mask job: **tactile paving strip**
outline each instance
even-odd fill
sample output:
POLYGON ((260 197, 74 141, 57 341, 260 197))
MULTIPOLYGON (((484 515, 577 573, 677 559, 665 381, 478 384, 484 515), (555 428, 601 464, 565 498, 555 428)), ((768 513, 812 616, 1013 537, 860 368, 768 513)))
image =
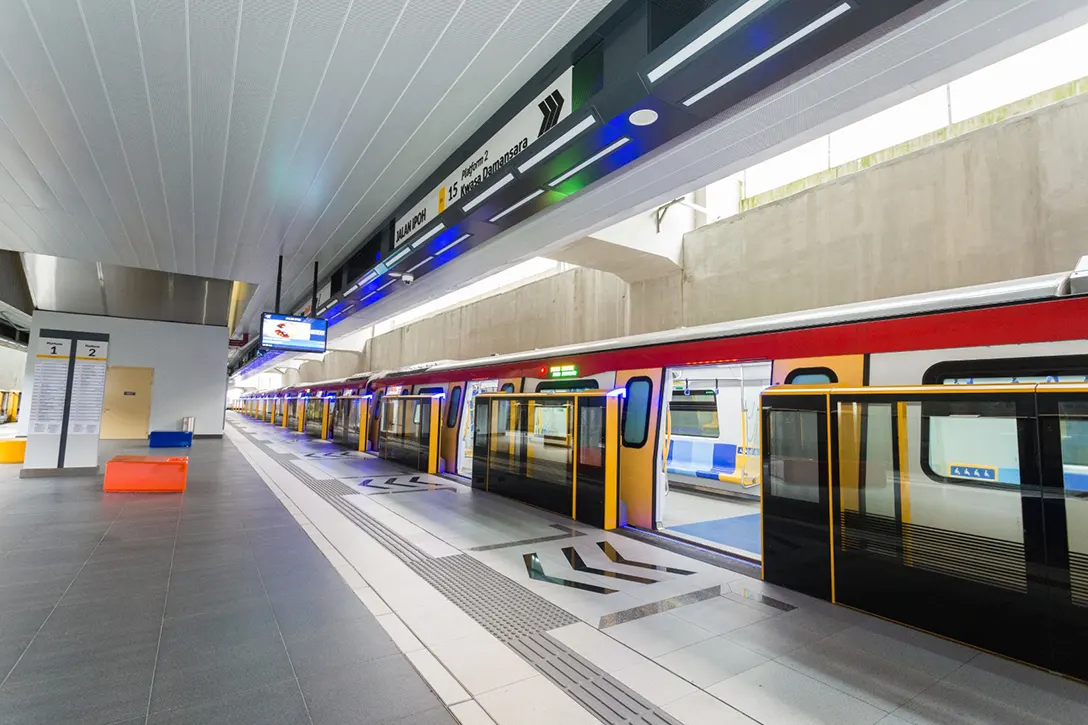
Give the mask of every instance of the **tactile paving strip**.
POLYGON ((529 664, 579 702, 600 721, 609 725, 683 725, 672 718, 546 633, 551 630, 579 622, 575 616, 466 554, 435 558, 431 557, 342 498, 358 492, 339 481, 315 479, 293 463, 294 456, 274 452, 264 442, 239 429, 242 434, 289 470, 294 476, 409 566, 416 573, 493 635, 515 651, 529 664))
POLYGON ((578 618, 468 555, 459 555, 430 559, 409 564, 413 570, 498 639, 506 641, 576 623, 578 618))

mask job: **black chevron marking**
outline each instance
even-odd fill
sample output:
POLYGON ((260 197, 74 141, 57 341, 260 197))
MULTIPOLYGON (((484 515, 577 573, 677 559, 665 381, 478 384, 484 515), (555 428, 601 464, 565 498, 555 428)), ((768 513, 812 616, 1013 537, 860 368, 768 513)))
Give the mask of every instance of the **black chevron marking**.
POLYGON ((562 94, 557 89, 537 105, 543 116, 542 122, 538 134, 538 138, 546 133, 558 123, 565 100, 562 94))
POLYGON ((598 542, 598 545, 610 560, 616 563, 634 567, 666 572, 681 575, 690 575, 695 574, 695 572, 687 570, 626 559, 608 542, 598 542))
POLYGON ((550 129, 549 121, 551 117, 553 100, 550 94, 537 105, 543 116, 540 128, 538 132, 538 138, 550 129))
POLYGON ((595 568, 587 566, 584 561, 573 547, 563 547, 562 552, 574 570, 577 571, 643 584, 651 584, 658 583, 658 580, 612 571, 595 568))
POLYGON ((554 109, 550 125, 548 130, 555 126, 559 121, 564 104, 564 98, 560 92, 557 90, 553 92, 552 96, 554 103, 554 109))
POLYGON ((523 555, 523 559, 529 578, 536 580, 601 594, 617 593, 617 590, 551 576, 545 573, 536 553, 528 553, 523 555))

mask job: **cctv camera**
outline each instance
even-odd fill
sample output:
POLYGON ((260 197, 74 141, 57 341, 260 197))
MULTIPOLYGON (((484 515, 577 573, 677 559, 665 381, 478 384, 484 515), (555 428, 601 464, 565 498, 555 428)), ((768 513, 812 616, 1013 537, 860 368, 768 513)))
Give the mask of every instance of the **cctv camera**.
POLYGON ((400 278, 402 283, 406 285, 411 285, 414 281, 414 276, 411 274, 403 274, 400 278))

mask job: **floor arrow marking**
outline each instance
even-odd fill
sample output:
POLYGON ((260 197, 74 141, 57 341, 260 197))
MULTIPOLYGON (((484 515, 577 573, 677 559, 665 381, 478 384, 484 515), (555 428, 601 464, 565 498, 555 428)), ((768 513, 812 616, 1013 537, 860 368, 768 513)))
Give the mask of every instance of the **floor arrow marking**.
POLYGON ((646 563, 627 559, 620 554, 608 541, 603 542, 598 542, 598 545, 609 559, 615 563, 641 568, 648 569, 681 575, 692 575, 697 572, 665 566, 646 563))
POLYGON ((601 594, 617 593, 617 590, 551 576, 544 573, 543 568, 536 553, 523 554, 523 559, 530 579, 537 580, 601 594))
POLYGON ((658 583, 658 580, 641 577, 613 571, 609 571, 587 566, 575 549, 572 547, 565 547, 561 550, 573 569, 577 571, 643 584, 651 584, 658 583))

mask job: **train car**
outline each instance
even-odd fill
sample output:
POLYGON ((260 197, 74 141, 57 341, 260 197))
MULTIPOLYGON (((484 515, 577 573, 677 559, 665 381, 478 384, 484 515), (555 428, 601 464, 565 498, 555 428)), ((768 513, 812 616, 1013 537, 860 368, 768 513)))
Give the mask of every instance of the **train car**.
MULTIPOLYGON (((762 490, 760 423, 762 394, 770 387, 940 385, 1050 381, 1084 383, 1088 374, 1088 344, 1077 322, 1088 309, 1088 299, 1068 294, 1068 275, 1055 275, 751 319, 465 361, 450 361, 373 374, 369 383, 374 421, 380 416, 382 395, 437 392, 443 393, 440 470, 470 480, 473 474, 476 398, 498 394, 568 395, 622 389, 624 398, 620 430, 618 522, 759 561, 762 554, 760 505, 762 490)), ((518 423, 519 446, 573 434, 573 419, 535 405, 531 418, 515 421, 506 407, 499 413, 505 430, 518 423)), ((377 426, 371 426, 371 451, 376 447, 377 426)))
MULTIPOLYGON (((594 391, 623 390, 622 443, 619 453, 618 523, 655 531, 758 561, 762 555, 760 504, 762 495, 760 421, 762 393, 770 387, 928 385, 1053 382, 1084 382, 1088 373, 1088 344, 1078 332, 1078 317, 1088 306, 1084 298, 1068 295, 1067 275, 1049 275, 1030 279, 677 330, 467 361, 443 361, 275 391, 274 422, 288 429, 326 437, 354 449, 378 452, 384 397, 392 395, 441 395, 438 470, 470 481, 474 472, 476 398, 498 394, 571 396, 594 391)), ((531 418, 516 405, 497 408, 508 435, 549 445, 525 454, 573 456, 554 445, 574 434, 573 408, 564 412, 533 403, 531 418)), ((1008 463, 991 456, 992 466, 1000 477, 1013 477, 1008 463)), ((970 455, 947 453, 956 460, 939 465, 979 463, 970 455)), ((951 451, 961 450, 951 426, 943 444, 951 451)))

